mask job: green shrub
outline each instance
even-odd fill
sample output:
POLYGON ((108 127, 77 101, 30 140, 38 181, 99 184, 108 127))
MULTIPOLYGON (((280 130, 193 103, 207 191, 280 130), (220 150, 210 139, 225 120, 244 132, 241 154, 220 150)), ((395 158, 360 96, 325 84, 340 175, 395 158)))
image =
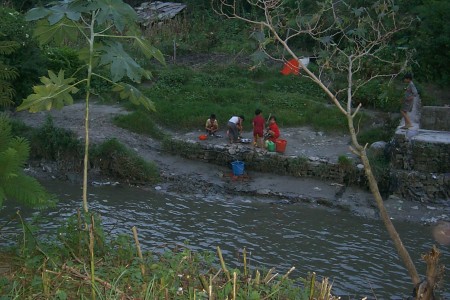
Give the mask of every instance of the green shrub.
POLYGON ((61 47, 50 47, 46 48, 44 52, 46 56, 48 61, 47 66, 49 70, 52 70, 56 74, 61 70, 64 70, 67 77, 76 77, 82 64, 78 57, 78 51, 70 47, 63 46, 61 47))
POLYGON ((74 133, 65 129, 56 127, 54 126, 52 117, 48 117, 42 127, 35 130, 31 135, 31 152, 35 158, 40 158, 61 161, 80 161, 82 157, 83 149, 81 142, 74 133))
POLYGON ((31 137, 34 130, 32 127, 26 125, 23 121, 12 119, 10 119, 10 122, 12 130, 12 134, 15 136, 23 137, 29 140, 31 140, 31 137))
POLYGON ((400 110, 402 95, 400 91, 396 89, 394 85, 384 82, 380 80, 372 80, 365 85, 358 89, 353 99, 354 105, 362 104, 362 107, 379 109, 383 111, 388 111, 395 112, 400 110))
POLYGON ((115 178, 126 180, 133 183, 138 182, 156 182, 159 178, 159 172, 157 167, 153 163, 145 161, 134 152, 130 150, 122 144, 116 139, 111 139, 101 144, 93 146, 90 152, 91 164, 95 167, 99 167, 103 174, 111 176, 115 178))
POLYGON ((349 167, 353 166, 352 160, 346 156, 344 155, 340 155, 338 158, 338 164, 342 166, 343 167, 349 167))

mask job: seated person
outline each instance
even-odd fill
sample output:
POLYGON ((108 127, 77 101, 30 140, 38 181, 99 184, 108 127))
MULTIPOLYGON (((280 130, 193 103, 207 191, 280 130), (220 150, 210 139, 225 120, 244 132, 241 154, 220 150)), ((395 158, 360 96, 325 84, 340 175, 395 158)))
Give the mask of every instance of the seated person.
POLYGON ((269 120, 269 124, 265 135, 265 139, 271 141, 275 143, 278 138, 279 138, 280 134, 280 132, 278 126, 276 122, 276 118, 275 116, 271 116, 269 120))
POLYGON ((243 126, 244 116, 233 116, 228 122, 227 126, 228 128, 228 132, 227 132, 230 142, 231 143, 235 143, 239 141, 240 136, 243 129, 243 126))
POLYGON ((210 116, 211 117, 207 119, 205 127, 207 134, 211 135, 215 135, 218 129, 218 122, 216 118, 215 114, 211 114, 210 116))

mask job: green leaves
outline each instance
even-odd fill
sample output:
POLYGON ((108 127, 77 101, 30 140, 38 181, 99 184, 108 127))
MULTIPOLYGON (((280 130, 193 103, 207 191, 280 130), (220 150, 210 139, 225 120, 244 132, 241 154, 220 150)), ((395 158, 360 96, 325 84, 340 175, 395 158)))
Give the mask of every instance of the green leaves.
POLYGON ((113 81, 116 82, 120 80, 125 76, 129 77, 129 78, 135 82, 140 82, 142 77, 150 78, 150 73, 145 70, 130 57, 127 52, 124 51, 122 44, 118 43, 110 43, 102 48, 104 54, 101 57, 100 65, 110 65, 111 76, 113 81))
POLYGON ((163 55, 160 50, 150 44, 150 42, 144 39, 136 37, 134 44, 137 48, 138 47, 147 58, 154 58, 158 60, 161 64, 165 64, 165 60, 163 55))
POLYGON ((44 110, 49 110, 53 108, 61 109, 65 105, 69 105, 73 103, 73 99, 71 95, 77 92, 79 90, 74 85, 70 84, 75 81, 75 78, 64 78, 64 71, 60 70, 57 77, 52 71, 48 71, 49 77, 42 76, 41 79, 42 85, 34 86, 33 88, 34 94, 29 95, 17 109, 18 111, 27 109, 31 112, 36 112, 44 110))
POLYGON ((41 185, 33 178, 28 176, 23 173, 23 166, 29 155, 29 147, 28 142, 24 139, 11 136, 11 126, 7 117, 1 114, 0 119, 0 209, 4 200, 9 197, 32 206, 41 207, 51 204, 52 197, 48 195, 41 185))
POLYGON ((143 94, 137 89, 131 85, 124 83, 118 83, 113 89, 113 91, 118 92, 122 100, 123 99, 128 99, 133 103, 137 105, 143 105, 146 109, 154 111, 156 110, 153 102, 147 97, 143 94))
POLYGON ((37 24, 37 26, 34 32, 34 35, 38 40, 41 45, 46 44, 53 40, 58 44, 63 44, 64 40, 76 41, 78 37, 79 33, 78 28, 74 24, 74 23, 67 19, 63 19, 56 24, 51 24, 45 20, 40 20, 37 24))
POLYGON ((125 3, 121 0, 96 0, 99 7, 99 13, 97 16, 97 20, 99 25, 103 25, 106 21, 112 21, 116 27, 120 31, 118 32, 123 32, 124 28, 127 23, 134 23, 137 19, 137 15, 135 11, 129 5, 125 3))
POLYGON ((51 15, 51 10, 43 7, 37 7, 28 11, 25 16, 25 20, 28 21, 34 21, 47 17, 50 13, 51 15))

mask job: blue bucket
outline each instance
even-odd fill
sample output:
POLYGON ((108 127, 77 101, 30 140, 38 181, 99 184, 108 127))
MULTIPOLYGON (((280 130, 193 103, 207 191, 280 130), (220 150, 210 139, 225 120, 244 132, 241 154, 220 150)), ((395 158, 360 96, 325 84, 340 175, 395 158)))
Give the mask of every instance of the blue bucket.
POLYGON ((235 176, 239 176, 244 174, 244 162, 240 161, 235 161, 231 163, 232 167, 233 175, 235 176))

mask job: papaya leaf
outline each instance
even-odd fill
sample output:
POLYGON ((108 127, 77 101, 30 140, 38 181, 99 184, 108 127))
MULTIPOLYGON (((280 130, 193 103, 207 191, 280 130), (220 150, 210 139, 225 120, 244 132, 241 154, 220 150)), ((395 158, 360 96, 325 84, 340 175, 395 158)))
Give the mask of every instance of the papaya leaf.
POLYGON ((62 2, 50 8, 51 12, 51 13, 48 18, 48 20, 51 25, 55 24, 65 17, 73 21, 77 21, 81 18, 81 13, 77 11, 72 10, 68 5, 67 3, 62 2))
POLYGON ((60 70, 57 77, 52 71, 48 70, 49 77, 41 76, 41 81, 43 85, 34 86, 33 89, 34 93, 28 96, 17 109, 19 111, 28 109, 31 112, 36 112, 44 110, 49 110, 53 108, 61 109, 65 105, 69 105, 73 103, 73 99, 71 95, 79 91, 74 85, 70 84, 75 81, 75 78, 64 78, 64 71, 60 70))
POLYGON ((28 21, 33 21, 41 19, 46 17, 51 13, 50 9, 42 7, 35 7, 37 8, 33 8, 26 13, 25 16, 25 20, 28 21))
POLYGON ((129 54, 124 51, 122 44, 118 43, 111 43, 104 46, 102 50, 103 50, 103 54, 101 57, 100 65, 110 65, 110 69, 113 82, 116 82, 120 80, 125 76, 129 77, 132 80, 139 83, 143 75, 146 78, 150 78, 150 74, 142 68, 139 64, 134 61, 129 54))
POLYGON ((108 21, 112 21, 119 32, 123 32, 124 27, 128 23, 132 23, 137 21, 137 15, 133 8, 121 0, 96 0, 100 10, 97 16, 97 21, 99 25, 101 25, 108 21))
POLYGON ((51 25, 48 21, 44 20, 40 20, 37 24, 36 28, 33 35, 37 38, 41 45, 46 44, 53 40, 58 44, 62 44, 66 39, 73 41, 77 40, 79 32, 78 28, 71 21, 64 17, 61 21, 56 24, 51 25))
POLYGON ((153 101, 152 101, 136 88, 135 87, 131 85, 126 83, 120 82, 121 83, 117 83, 113 88, 113 91, 119 93, 121 99, 126 99, 130 100, 133 104, 139 105, 143 105, 147 110, 156 111, 155 105, 154 105, 153 101))
POLYGON ((139 38, 135 38, 135 46, 139 47, 144 55, 148 58, 156 58, 161 64, 165 65, 165 60, 163 55, 162 52, 150 44, 151 43, 147 40, 139 38))

